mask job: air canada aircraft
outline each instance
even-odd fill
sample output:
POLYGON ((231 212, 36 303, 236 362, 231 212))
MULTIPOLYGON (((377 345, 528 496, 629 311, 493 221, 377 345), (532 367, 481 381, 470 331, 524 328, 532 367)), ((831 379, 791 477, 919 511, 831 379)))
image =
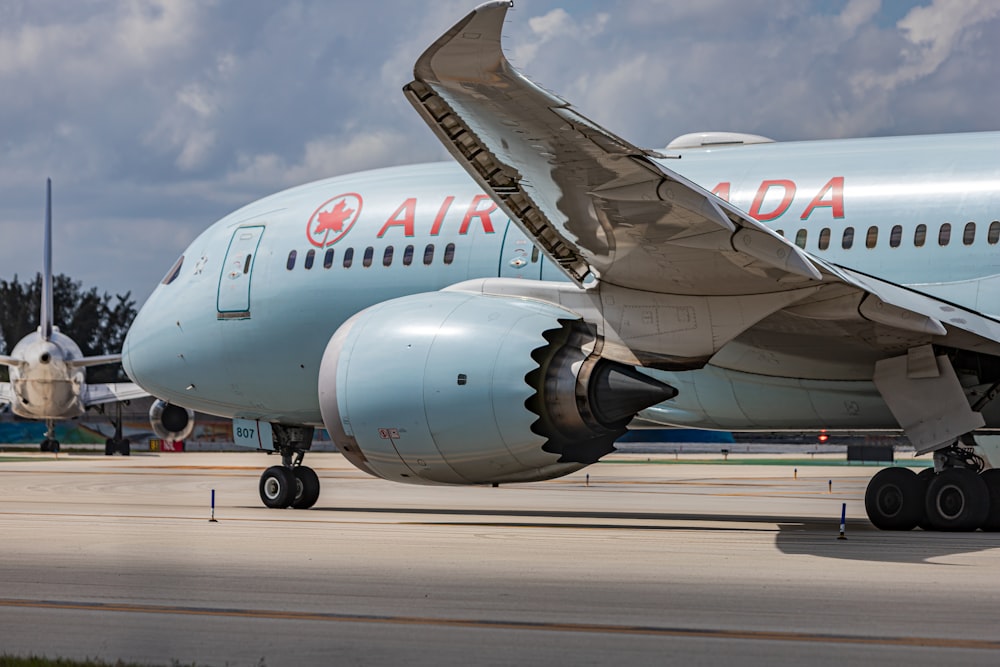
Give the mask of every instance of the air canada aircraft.
POLYGON ((920 454, 933 454, 934 467, 920 475, 899 466, 877 472, 865 493, 868 516, 879 529, 1000 529, 1000 477, 973 436, 1000 423, 1000 141, 1000 133, 791 142, 735 133, 708 132, 681 136, 659 151, 642 149, 598 125, 512 68, 501 50, 501 28, 510 2, 489 2, 459 21, 421 55, 404 94, 454 158, 454 162, 382 169, 305 184, 249 204, 204 230, 177 261, 140 311, 126 339, 123 362, 129 377, 149 392, 182 406, 232 418, 237 443, 282 455, 260 478, 260 496, 267 507, 310 508, 319 498, 319 478, 303 464, 315 428, 324 426, 349 462, 382 479, 421 484, 496 484, 554 479, 598 461, 629 428, 674 426, 722 430, 904 432, 920 454))
MULTIPOLYGON (((0 365, 8 366, 10 382, 0 384, 0 404, 9 403, 13 412, 22 417, 45 421, 47 434, 40 444, 42 451, 58 452, 61 446, 54 433, 54 422, 78 417, 93 406, 114 403, 120 408, 120 402, 148 396, 147 392, 132 383, 85 383, 85 367, 121 363, 121 354, 84 356, 76 343, 54 325, 52 258, 52 210, 51 179, 46 184, 46 207, 40 316, 40 324, 36 331, 22 338, 12 349, 9 356, 0 356, 0 365)), ((193 415, 188 411, 157 400, 151 409, 151 419, 154 430, 161 437, 178 440, 187 436, 193 426, 193 415), (175 424, 182 418, 191 418, 173 432, 162 426, 164 415, 175 424)), ((107 440, 104 453, 130 455, 130 441, 121 434, 121 417, 119 412, 113 437, 107 440)))

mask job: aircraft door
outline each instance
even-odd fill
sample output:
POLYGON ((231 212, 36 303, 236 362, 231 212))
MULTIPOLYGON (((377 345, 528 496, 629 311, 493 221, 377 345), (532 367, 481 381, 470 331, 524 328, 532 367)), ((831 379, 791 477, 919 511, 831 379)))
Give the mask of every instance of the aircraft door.
POLYGON ((251 276, 258 247, 265 228, 262 224, 237 228, 234 232, 225 259, 220 276, 217 299, 218 319, 245 319, 250 317, 250 294, 251 276))
POLYGON ((536 280, 540 279, 542 262, 540 252, 523 232, 513 223, 508 220, 501 252, 498 273, 499 277, 532 279, 536 280))

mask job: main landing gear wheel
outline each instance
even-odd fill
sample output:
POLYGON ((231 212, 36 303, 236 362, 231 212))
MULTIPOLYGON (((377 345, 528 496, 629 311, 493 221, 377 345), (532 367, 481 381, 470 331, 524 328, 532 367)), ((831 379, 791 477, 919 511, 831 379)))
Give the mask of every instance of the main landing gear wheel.
POLYGON ((60 445, 59 441, 53 439, 45 438, 40 444, 40 451, 45 452, 51 452, 58 453, 60 450, 60 445))
POLYGON ((987 518, 981 526, 983 530, 993 532, 1000 531, 1000 469, 990 469, 980 473, 980 478, 983 480, 987 487, 989 499, 989 510, 987 514, 987 518))
POLYGON ((296 476, 290 468, 279 465, 268 468, 261 476, 259 486, 259 491, 262 502, 269 508, 285 508, 290 506, 296 498, 298 485, 296 476))
POLYGON ((972 531, 984 524, 990 511, 990 494, 987 484, 975 471, 964 468, 947 468, 939 473, 928 483, 925 508, 928 522, 933 529, 944 531, 972 531))
POLYGON ((290 506, 295 509, 306 509, 310 508, 317 502, 320 492, 320 482, 318 477, 314 470, 300 465, 293 468, 293 473, 296 480, 296 494, 290 506))
POLYGON ((130 440, 126 438, 119 439, 111 438, 107 438, 105 444, 105 456, 111 456, 115 454, 120 454, 123 456, 130 456, 130 440))
POLYGON ((879 471, 871 480, 866 490, 865 505, 868 516, 876 527, 883 530, 912 530, 924 517, 924 500, 923 485, 914 472, 906 468, 892 467, 879 471))

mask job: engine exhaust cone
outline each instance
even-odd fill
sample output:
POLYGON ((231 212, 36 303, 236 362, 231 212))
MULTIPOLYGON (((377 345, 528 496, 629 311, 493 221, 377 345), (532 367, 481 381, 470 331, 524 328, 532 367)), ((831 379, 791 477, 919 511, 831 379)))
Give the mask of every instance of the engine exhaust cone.
POLYGON ((595 369, 590 382, 590 401, 594 416, 605 426, 609 428, 627 422, 640 411, 655 404, 674 398, 678 394, 678 390, 671 386, 648 376, 634 368, 623 364, 604 360, 595 369))

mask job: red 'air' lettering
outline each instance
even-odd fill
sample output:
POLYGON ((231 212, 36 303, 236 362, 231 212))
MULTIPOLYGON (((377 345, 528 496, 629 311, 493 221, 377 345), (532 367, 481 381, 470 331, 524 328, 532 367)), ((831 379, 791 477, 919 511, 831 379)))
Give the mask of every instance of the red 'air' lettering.
POLYGON ((403 226, 405 236, 410 237, 414 236, 414 224, 416 204, 416 198, 409 198, 393 213, 378 232, 377 237, 381 239, 391 226, 403 226))
POLYGON ((471 222, 473 217, 479 217, 485 233, 495 233, 490 218, 490 214, 497 209, 496 203, 491 201, 487 195, 475 195, 465 215, 458 234, 467 234, 471 222), (490 202, 489 207, 478 211, 478 206, 482 201, 486 201, 490 202))
POLYGON ((793 200, 796 191, 796 187, 793 181, 782 179, 768 180, 763 181, 754 197, 749 213, 754 218, 760 221, 767 221, 776 219, 786 212, 793 200), (760 210, 768 191, 773 187, 780 187, 784 189, 784 193, 781 200, 774 209, 768 212, 763 212, 760 210))
POLYGON ((834 218, 844 218, 844 202, 843 197, 844 181, 844 177, 833 177, 819 192, 810 202, 806 207, 801 217, 802 220, 806 220, 816 207, 830 207, 834 218), (828 199, 822 199, 828 192, 830 196, 828 199))
POLYGON ((713 188, 711 192, 721 198, 727 201, 730 201, 731 182, 722 182, 713 188))
POLYGON ((440 233, 440 229, 444 219, 449 209, 455 198, 454 196, 447 196, 441 206, 434 220, 430 233, 431 236, 436 236, 440 233))

